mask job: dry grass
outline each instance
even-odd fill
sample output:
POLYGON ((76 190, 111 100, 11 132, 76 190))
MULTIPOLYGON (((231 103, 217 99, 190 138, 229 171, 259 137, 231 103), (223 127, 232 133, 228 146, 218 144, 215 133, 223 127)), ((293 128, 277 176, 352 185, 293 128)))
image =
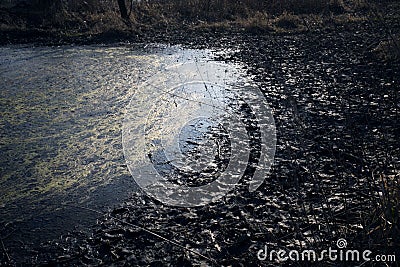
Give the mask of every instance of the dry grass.
POLYGON ((398 36, 397 36, 381 42, 380 43, 373 51, 378 58, 383 61, 388 62, 399 61, 400 59, 400 37, 398 36))
POLYGON ((303 23, 299 16, 285 12, 283 14, 277 17, 274 21, 274 23, 278 28, 286 30, 292 30, 297 29, 301 27, 303 23))
MULTIPOLYGON (((318 17, 329 16, 340 17, 341 23, 345 23, 349 10, 355 6, 361 7, 364 0, 355 0, 351 6, 345 6, 342 0, 273 0, 269 1, 249 0, 146 0, 133 3, 130 13, 130 18, 132 22, 132 29, 141 28, 173 27, 183 25, 219 27, 241 27, 249 30, 286 31, 303 30, 321 26, 324 21, 318 17)), ((113 29, 126 30, 126 24, 119 18, 118 7, 115 0, 89 0, 85 1, 71 0, 64 1, 58 0, 32 0, 28 13, 23 10, 21 14, 28 28, 54 28, 79 32, 91 32, 96 33, 113 29)), ((13 24, 12 20, 8 19, 4 24, 13 24)), ((126 4, 130 10, 130 1, 126 0, 126 4)))
POLYGON ((399 227, 400 223, 399 219, 400 205, 400 175, 386 175, 380 174, 373 177, 379 180, 381 187, 375 209, 371 211, 371 213, 366 215, 364 226, 367 235, 366 236, 377 242, 381 249, 385 251, 385 247, 393 247, 399 245, 400 229, 399 227))
POLYGON ((255 0, 190 0, 188 1, 176 0, 170 1, 141 2, 135 5, 141 11, 141 7, 145 6, 151 9, 157 10, 165 16, 172 16, 180 20, 191 21, 195 21, 199 20, 203 21, 214 22, 228 20, 232 21, 242 18, 253 18, 266 13, 273 16, 278 16, 284 13, 297 14, 295 15, 304 14, 337 13, 343 13, 346 9, 342 0, 275 0, 266 2, 255 0))

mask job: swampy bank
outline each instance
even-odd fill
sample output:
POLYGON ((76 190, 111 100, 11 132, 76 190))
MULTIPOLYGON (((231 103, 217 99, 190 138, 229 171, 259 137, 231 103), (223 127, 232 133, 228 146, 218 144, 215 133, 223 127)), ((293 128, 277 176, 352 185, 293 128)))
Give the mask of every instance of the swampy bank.
MULTIPOLYGON (((388 255, 399 253, 399 158, 400 154, 399 85, 400 70, 395 40, 399 33, 399 21, 394 10, 386 10, 385 20, 373 19, 367 16, 356 19, 345 12, 343 17, 333 17, 330 25, 315 25, 298 17, 287 17, 287 22, 272 21, 274 28, 257 26, 264 20, 238 26, 234 23, 145 29, 132 36, 130 32, 114 32, 96 35, 63 35, 35 30, 19 31, 7 28, 2 30, 1 64, 0 179, 0 263, 6 265, 99 265, 180 266, 219 265, 275 266, 283 263, 259 261, 256 253, 266 245, 272 249, 309 249, 322 250, 335 245, 338 238, 345 238, 351 247, 388 255), (201 207, 183 208, 166 206, 140 191, 128 170, 122 149, 121 132, 125 108, 136 88, 166 65, 205 60, 238 66, 244 75, 256 84, 273 110, 277 136, 276 152, 273 168, 261 187, 251 194, 245 185, 252 170, 246 172, 240 184, 222 200, 201 207), (143 227, 188 248, 184 249, 135 226, 143 227), (193 249, 207 258, 192 253, 186 249, 193 249), (293 28, 291 22, 302 23, 300 27, 293 28), (100 213, 76 207, 87 207, 100 213)), ((337 264, 329 261, 320 264, 337 264)))

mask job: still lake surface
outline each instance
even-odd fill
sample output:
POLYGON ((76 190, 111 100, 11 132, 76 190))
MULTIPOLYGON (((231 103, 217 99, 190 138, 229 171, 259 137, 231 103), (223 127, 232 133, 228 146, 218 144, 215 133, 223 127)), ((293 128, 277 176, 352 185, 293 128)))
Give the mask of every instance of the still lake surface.
MULTIPOLYGON (((87 210, 75 208, 67 205, 80 206, 105 211, 119 204, 132 193, 139 190, 127 167, 124 156, 121 137, 124 115, 132 97, 141 85, 167 67, 185 63, 207 62, 220 52, 208 50, 195 50, 159 45, 139 45, 38 47, 24 46, 6 46, 0 48, 0 228, 1 237, 9 248, 22 245, 28 248, 72 230, 84 229, 96 222, 97 214, 87 210)), ((220 69, 206 69, 201 72, 215 75, 229 73, 222 64, 220 69)), ((198 131, 180 133, 184 136, 199 135, 198 131)), ((204 64, 195 67, 206 68, 204 64)))
POLYGON ((126 166, 121 143, 121 129, 125 108, 138 85, 156 73, 164 65, 193 60, 206 57, 208 52, 182 49, 178 47, 129 45, 131 46, 87 46, 39 47, 13 46, 0 48, 0 168, 1 172, 0 185, 0 221, 4 234, 14 232, 13 236, 19 236, 23 239, 32 235, 38 238, 42 236, 58 235, 61 228, 69 229, 86 221, 94 223, 95 214, 65 207, 60 203, 71 203, 103 210, 120 202, 137 188, 126 166))

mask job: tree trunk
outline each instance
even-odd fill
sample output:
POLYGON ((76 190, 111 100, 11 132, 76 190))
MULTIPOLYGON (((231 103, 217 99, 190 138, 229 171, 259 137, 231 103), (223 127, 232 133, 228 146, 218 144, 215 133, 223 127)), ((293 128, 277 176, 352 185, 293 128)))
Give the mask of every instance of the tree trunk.
POLYGON ((125 2, 125 0, 117 0, 118 2, 118 4, 120 12, 121 18, 127 21, 129 21, 129 18, 126 5, 125 2))

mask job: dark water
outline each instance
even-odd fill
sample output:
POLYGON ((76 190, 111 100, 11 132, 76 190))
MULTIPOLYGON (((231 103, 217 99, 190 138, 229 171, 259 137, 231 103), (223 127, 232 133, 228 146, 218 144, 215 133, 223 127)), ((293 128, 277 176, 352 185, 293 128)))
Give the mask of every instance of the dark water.
POLYGON ((126 106, 139 84, 158 72, 163 66, 209 57, 210 51, 184 50, 178 47, 138 46, 102 46, 24 47, 18 46, 0 47, 0 235, 8 248, 18 247, 29 250, 40 242, 59 236, 74 228, 82 229, 95 222, 98 215, 87 210, 71 207, 64 204, 93 208, 102 212, 121 202, 131 193, 138 190, 127 168, 123 153, 121 139, 122 122, 126 106))

